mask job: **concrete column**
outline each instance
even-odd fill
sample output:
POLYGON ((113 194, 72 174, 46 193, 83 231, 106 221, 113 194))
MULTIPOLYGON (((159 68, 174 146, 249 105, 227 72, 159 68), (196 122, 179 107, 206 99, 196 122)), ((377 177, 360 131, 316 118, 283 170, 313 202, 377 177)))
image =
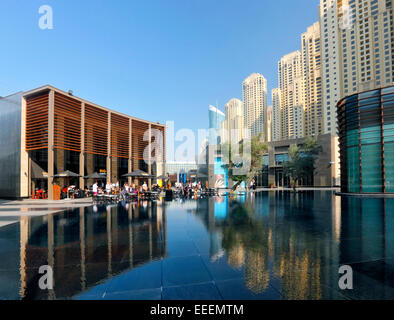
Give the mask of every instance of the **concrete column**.
POLYGON ((118 166, 119 168, 118 158, 116 157, 111 157, 111 181, 115 183, 118 181, 119 181, 118 172, 118 166))
MULTIPOLYGON (((28 192, 27 196, 30 197, 32 196, 32 191, 35 190, 35 187, 32 186, 31 174, 32 162, 30 155, 28 157, 28 172, 27 170, 28 176, 28 192)), ((23 173, 22 169, 21 172, 23 173)), ((22 185, 21 188, 22 190, 22 185)))
POLYGON ((49 93, 48 117, 48 199, 53 201, 54 197, 53 187, 54 163, 54 92, 52 89, 49 93))
MULTIPOLYGON (((54 161, 56 162, 57 172, 58 173, 64 172, 66 170, 65 165, 65 150, 60 149, 56 149, 58 150, 54 151, 54 161)), ((65 181, 64 182, 65 184, 65 181)))
MULTIPOLYGON (((133 166, 132 164, 133 168, 133 171, 137 171, 135 170, 139 169, 139 165, 138 161, 140 160, 136 159, 133 159, 133 166)), ((134 181, 134 183, 137 187, 139 182, 138 179, 135 178, 134 181)))
POLYGON ((163 162, 162 167, 163 175, 167 175, 166 168, 166 137, 167 129, 168 128, 164 127, 163 136, 163 162))
POLYGON ((79 173, 81 177, 80 176, 79 183, 79 187, 80 189, 84 189, 85 185, 85 180, 84 178, 85 174, 84 170, 85 160, 85 105, 84 101, 81 105, 81 149, 79 165, 79 173))
POLYGON ((269 168, 268 175, 268 183, 269 185, 273 184, 271 185, 275 186, 275 169, 271 168, 269 168))
POLYGON ((20 197, 27 197, 31 196, 30 187, 30 160, 28 152, 26 150, 26 100, 23 96, 22 100, 21 111, 21 151, 20 184, 20 197))
POLYGON ((111 114, 109 111, 108 116, 108 135, 107 140, 108 144, 107 149, 107 163, 106 167, 107 175, 107 183, 111 183, 111 156, 110 158, 111 152, 111 114))
POLYGON ((268 168, 269 166, 268 173, 268 181, 269 185, 272 183, 274 187, 275 186, 276 188, 275 171, 275 165, 276 167, 275 160, 275 147, 273 144, 269 144, 268 147, 268 168))
MULTIPOLYGON (((128 172, 129 174, 132 170, 132 119, 129 119, 129 153, 128 168, 128 172)), ((130 177, 129 176, 128 181, 129 187, 132 183, 132 178, 130 177)))
POLYGON ((148 204, 148 208, 149 224, 149 251, 150 261, 152 260, 153 254, 153 247, 152 240, 153 242, 152 223, 152 203, 151 200, 148 204))
MULTIPOLYGON (((151 139, 152 135, 151 128, 151 124, 149 124, 149 138, 148 143, 149 143, 148 147, 149 152, 148 159, 148 173, 151 174, 152 174, 152 162, 151 152, 152 154, 151 145, 151 139)), ((152 183, 152 179, 148 179, 148 185, 149 189, 151 189, 152 183)))

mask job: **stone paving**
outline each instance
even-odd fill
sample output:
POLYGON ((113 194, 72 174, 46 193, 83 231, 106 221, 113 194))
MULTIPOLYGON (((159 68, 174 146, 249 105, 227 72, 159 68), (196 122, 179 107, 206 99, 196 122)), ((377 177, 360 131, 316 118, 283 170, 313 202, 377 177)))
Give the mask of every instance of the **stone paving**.
POLYGON ((10 201, 11 200, 0 200, 0 227, 2 227, 14 223, 18 222, 21 216, 39 216, 46 215, 61 211, 68 209, 83 207, 92 205, 92 200, 90 197, 89 199, 61 200, 56 201, 44 200, 35 200, 31 199, 10 201))

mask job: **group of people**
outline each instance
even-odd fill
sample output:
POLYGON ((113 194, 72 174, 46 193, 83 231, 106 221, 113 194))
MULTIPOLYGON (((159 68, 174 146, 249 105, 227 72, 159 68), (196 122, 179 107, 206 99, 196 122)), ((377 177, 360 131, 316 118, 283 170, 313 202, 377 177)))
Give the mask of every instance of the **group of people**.
MULTIPOLYGON (((87 197, 91 195, 95 196, 100 195, 121 195, 125 198, 126 194, 131 195, 139 196, 149 191, 159 192, 165 189, 156 184, 154 184, 150 190, 146 181, 143 182, 140 186, 136 186, 134 183, 130 185, 126 182, 121 188, 119 182, 110 184, 98 183, 97 181, 91 186, 90 190, 87 186, 84 190, 79 190, 75 185, 67 186, 62 189, 62 198, 70 197, 71 199, 78 198, 87 197)), ((198 181, 184 183, 176 182, 174 187, 179 192, 182 197, 188 197, 197 196, 203 189, 202 183, 198 181)), ((249 190, 256 190, 256 183, 254 179, 252 179, 249 184, 249 190)), ((165 187, 168 189, 173 189, 170 183, 165 187)))
POLYGON ((74 185, 69 185, 71 186, 66 186, 61 189, 61 198, 64 199, 69 198, 73 199, 78 198, 84 198, 82 197, 86 196, 86 190, 81 190, 74 185))
POLYGON ((182 197, 187 197, 196 196, 201 192, 203 188, 201 183, 200 181, 198 181, 193 182, 189 182, 184 184, 180 182, 175 183, 175 187, 178 191, 182 197))
POLYGON ((122 195, 124 199, 128 195, 135 195, 137 196, 145 193, 149 191, 157 191, 161 191, 158 185, 154 184, 150 190, 146 181, 144 181, 140 186, 136 186, 134 183, 130 185, 126 183, 121 187, 119 186, 119 182, 111 184, 107 183, 104 187, 103 185, 99 186, 98 182, 96 182, 92 185, 91 190, 93 196, 102 195, 106 194, 107 195, 122 195))

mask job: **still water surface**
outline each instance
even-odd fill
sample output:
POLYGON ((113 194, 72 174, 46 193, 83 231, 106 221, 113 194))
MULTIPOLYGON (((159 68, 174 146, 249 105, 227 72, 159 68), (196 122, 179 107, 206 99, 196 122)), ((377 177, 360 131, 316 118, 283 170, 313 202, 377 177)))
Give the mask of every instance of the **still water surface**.
POLYGON ((41 217, 21 217, 19 223, 0 228, 0 299, 394 299, 394 199, 375 199, 341 198, 328 191, 294 193, 287 192, 263 192, 241 197, 216 197, 194 200, 165 202, 164 200, 131 204, 122 203, 111 206, 94 206, 70 210, 41 217), (54 272, 54 290, 41 290, 38 286, 40 275, 37 269, 42 265, 50 265, 54 272), (353 290, 340 291, 338 267, 345 264, 353 268, 353 290))

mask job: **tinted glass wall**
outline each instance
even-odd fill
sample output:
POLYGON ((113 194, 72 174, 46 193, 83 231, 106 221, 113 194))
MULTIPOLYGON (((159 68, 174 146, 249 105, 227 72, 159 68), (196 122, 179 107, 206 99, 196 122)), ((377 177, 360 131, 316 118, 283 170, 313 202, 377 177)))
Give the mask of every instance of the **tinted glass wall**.
POLYGON ((16 198, 20 197, 20 166, 21 144, 21 103, 22 95, 19 93, 14 95, 2 98, 0 98, 0 198, 16 198))
POLYGON ((341 167, 341 184, 343 192, 358 193, 394 193, 394 87, 389 87, 356 94, 342 99, 338 104, 338 113, 341 167))

